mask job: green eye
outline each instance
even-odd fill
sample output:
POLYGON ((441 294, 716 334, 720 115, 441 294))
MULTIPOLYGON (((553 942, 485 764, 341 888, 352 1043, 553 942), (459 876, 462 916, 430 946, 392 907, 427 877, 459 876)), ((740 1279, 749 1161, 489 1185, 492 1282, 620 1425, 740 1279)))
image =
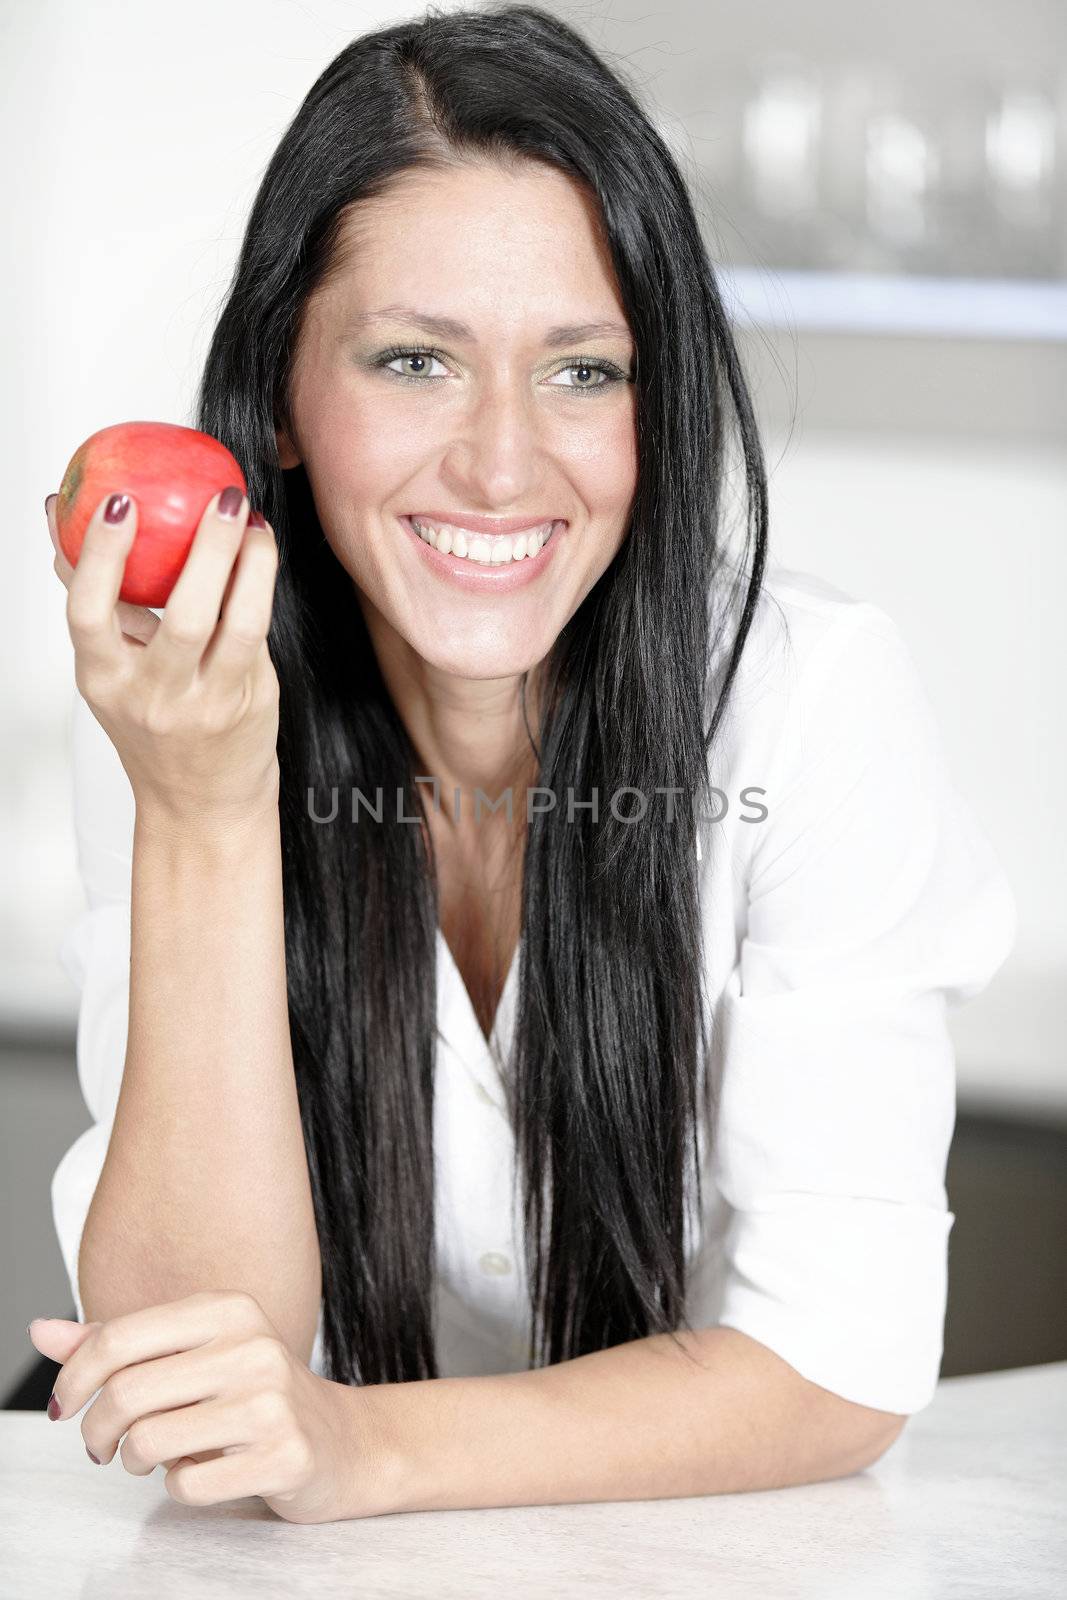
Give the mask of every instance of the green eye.
POLYGON ((612 387, 614 383, 623 379, 624 375, 611 363, 580 359, 576 362, 573 362, 556 374, 557 377, 563 373, 602 373, 603 381, 595 383, 577 383, 560 386, 570 388, 576 392, 585 392, 612 387))
MULTIPOLYGON (((442 359, 436 350, 421 347, 415 348, 392 347, 378 358, 375 365, 393 371, 392 362, 399 360, 417 360, 428 364, 435 360, 442 359)), ((424 381, 426 373, 413 374, 395 371, 395 376, 408 381, 424 381)))

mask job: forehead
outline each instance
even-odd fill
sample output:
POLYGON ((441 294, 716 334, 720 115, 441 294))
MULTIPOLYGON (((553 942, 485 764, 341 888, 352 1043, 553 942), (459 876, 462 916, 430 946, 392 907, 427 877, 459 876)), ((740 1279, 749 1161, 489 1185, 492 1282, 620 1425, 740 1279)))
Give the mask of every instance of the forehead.
POLYGON ((524 162, 511 166, 478 162, 439 170, 411 169, 398 176, 382 195, 357 203, 343 221, 334 273, 323 297, 323 311, 348 317, 385 306, 404 304, 452 316, 472 327, 530 326, 610 320, 626 323, 599 212, 589 191, 565 174, 542 163, 524 162))

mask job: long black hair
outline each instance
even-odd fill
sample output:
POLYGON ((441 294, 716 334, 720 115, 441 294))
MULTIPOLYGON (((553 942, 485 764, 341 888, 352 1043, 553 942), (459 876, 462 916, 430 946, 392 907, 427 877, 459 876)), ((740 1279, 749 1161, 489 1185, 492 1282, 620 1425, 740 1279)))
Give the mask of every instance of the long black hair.
POLYGON ((572 177, 596 202, 636 348, 637 481, 624 545, 538 665, 546 684, 535 780, 558 796, 599 797, 599 813, 535 815, 525 831, 517 1001, 508 1077, 534 1336, 529 1361, 538 1366, 686 1325, 686 1205, 702 1206, 697 1127, 709 1099, 708 1034, 697 860, 697 821, 709 809, 710 755, 762 585, 767 523, 765 463, 738 355, 686 184, 634 89, 571 26, 533 5, 426 14, 353 40, 321 73, 283 135, 261 182, 202 375, 195 424, 231 448, 278 540, 280 560, 268 646, 279 678, 282 848, 290 1033, 322 1262, 324 1370, 340 1382, 377 1383, 435 1377, 433 1089, 436 1043, 437 875, 426 828, 402 822, 391 796, 403 792, 402 816, 423 818, 427 801, 412 746, 387 690, 350 580, 324 537, 304 468, 280 469, 275 429, 289 427, 292 362, 308 297, 340 269, 339 233, 351 210, 409 168, 440 169, 467 159, 544 162, 572 177), (309 800, 333 790, 386 796, 381 825, 312 821, 309 800), (728 446, 739 440, 745 485, 744 560, 729 558, 724 510, 728 446), (646 799, 642 821, 632 798, 608 802, 623 787, 646 799))

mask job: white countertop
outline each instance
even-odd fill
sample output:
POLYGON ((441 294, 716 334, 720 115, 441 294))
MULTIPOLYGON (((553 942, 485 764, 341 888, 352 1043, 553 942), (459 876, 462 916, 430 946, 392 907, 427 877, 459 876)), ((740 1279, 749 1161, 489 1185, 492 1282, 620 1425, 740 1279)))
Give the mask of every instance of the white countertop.
POLYGON ((256 1497, 200 1509, 181 1505, 166 1495, 161 1468, 148 1479, 128 1475, 117 1458, 101 1469, 86 1458, 79 1426, 51 1423, 43 1413, 0 1412, 0 1596, 87 1600, 229 1600, 303 1596, 418 1597, 433 1600, 578 1596, 790 1600, 1061 1600, 1067 1586, 1067 1361, 1012 1371, 943 1380, 932 1404, 912 1418, 901 1437, 873 1468, 845 1479, 787 1489, 685 1499, 401 1514, 323 1525, 288 1525, 256 1497))

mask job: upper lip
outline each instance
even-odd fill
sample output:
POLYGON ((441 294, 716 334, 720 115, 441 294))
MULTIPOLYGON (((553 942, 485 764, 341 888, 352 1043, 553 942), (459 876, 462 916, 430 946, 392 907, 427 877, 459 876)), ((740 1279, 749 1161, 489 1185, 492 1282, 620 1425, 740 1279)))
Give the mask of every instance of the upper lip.
POLYGON ((417 520, 432 520, 486 535, 500 535, 527 532, 564 519, 545 516, 534 518, 518 516, 506 517, 493 517, 468 513, 444 512, 427 509, 407 514, 417 520))

